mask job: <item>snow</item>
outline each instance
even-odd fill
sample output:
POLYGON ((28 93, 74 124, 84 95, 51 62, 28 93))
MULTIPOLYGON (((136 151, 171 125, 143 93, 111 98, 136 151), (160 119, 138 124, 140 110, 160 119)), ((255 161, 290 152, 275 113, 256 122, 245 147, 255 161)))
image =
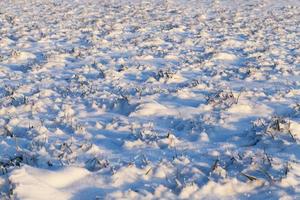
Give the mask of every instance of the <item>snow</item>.
POLYGON ((43 0, 37 1, 1 0, 0 8, 0 199, 38 200, 43 199, 193 199, 300 199, 300 103, 300 36, 300 1, 294 0, 251 0, 247 1, 237 0, 122 0, 118 1, 98 0, 43 0))
POLYGON ((67 199, 72 197, 72 193, 67 191, 69 187, 74 188, 78 182, 90 174, 86 169, 70 167, 66 169, 54 172, 50 171, 33 168, 28 166, 24 166, 23 168, 16 170, 10 175, 10 179, 16 186, 16 198, 23 199, 67 199), (31 190, 33 192, 27 192, 31 190))

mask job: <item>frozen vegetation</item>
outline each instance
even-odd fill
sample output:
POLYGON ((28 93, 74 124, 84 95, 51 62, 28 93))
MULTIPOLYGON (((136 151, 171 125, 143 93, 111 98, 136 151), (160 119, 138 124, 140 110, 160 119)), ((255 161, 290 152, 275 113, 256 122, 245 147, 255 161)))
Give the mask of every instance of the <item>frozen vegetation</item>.
POLYGON ((0 0, 0 199, 39 200, 126 199, 300 199, 300 0, 148 0, 0 0))

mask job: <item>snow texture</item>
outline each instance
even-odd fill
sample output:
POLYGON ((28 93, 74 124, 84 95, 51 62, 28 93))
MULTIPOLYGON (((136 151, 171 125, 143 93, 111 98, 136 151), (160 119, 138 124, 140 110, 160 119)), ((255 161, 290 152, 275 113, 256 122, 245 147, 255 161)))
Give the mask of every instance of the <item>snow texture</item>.
POLYGON ((141 199, 300 199, 300 10, 300 1, 294 0, 120 0, 0 0, 0 198, 24 200, 141 199))

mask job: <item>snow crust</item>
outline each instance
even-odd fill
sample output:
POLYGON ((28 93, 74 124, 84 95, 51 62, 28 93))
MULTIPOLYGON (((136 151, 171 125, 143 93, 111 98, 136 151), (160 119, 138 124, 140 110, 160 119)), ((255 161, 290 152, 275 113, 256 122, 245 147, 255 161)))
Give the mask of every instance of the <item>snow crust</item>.
POLYGON ((300 194, 300 44, 300 1, 294 0, 146 0, 119 0, 0 0, 0 199, 40 200, 123 199, 300 199, 300 194))

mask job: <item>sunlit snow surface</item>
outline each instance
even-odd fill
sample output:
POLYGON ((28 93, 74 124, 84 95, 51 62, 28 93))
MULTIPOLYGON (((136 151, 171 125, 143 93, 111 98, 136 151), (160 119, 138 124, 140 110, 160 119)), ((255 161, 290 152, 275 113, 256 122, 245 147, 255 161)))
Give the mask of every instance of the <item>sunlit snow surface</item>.
POLYGON ((210 199, 300 199, 300 9, 300 2, 296 0, 283 1, 275 0, 223 0, 218 1, 202 0, 129 1, 87 0, 0 0, 0 199, 42 200, 49 199, 210 199))

